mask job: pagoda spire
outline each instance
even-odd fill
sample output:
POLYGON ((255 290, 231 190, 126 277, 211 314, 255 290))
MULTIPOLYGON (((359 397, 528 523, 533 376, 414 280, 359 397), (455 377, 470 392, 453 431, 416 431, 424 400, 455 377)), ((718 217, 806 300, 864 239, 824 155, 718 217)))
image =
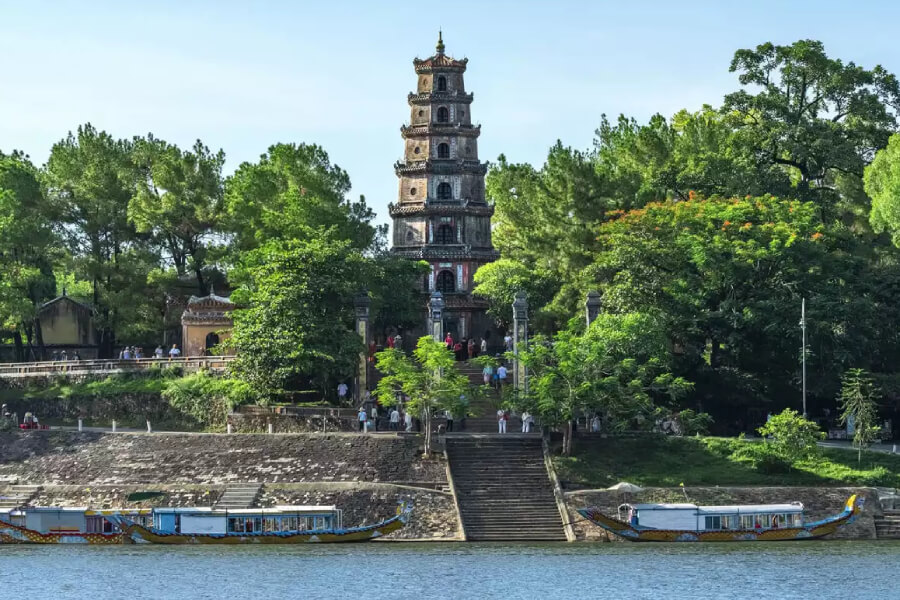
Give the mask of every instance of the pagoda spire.
POLYGON ((442 40, 442 32, 439 28, 439 34, 438 41, 436 47, 436 48, 437 55, 443 55, 444 53, 445 48, 444 44, 442 40))

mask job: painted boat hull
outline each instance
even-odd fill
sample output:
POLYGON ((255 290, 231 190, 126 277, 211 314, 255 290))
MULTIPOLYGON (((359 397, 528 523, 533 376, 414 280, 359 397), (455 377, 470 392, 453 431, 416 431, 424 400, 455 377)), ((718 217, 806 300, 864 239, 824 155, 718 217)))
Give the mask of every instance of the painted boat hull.
POLYGON ((107 534, 101 533, 85 533, 81 532, 65 533, 43 533, 0 521, 0 544, 79 544, 102 545, 121 544, 126 543, 125 534, 121 532, 107 534))
POLYGON ((339 530, 246 533, 204 534, 180 534, 164 532, 153 528, 144 527, 124 518, 117 519, 127 539, 134 543, 165 544, 169 545, 204 544, 232 545, 243 544, 287 544, 365 542, 387 535, 402 528, 408 521, 410 509, 406 508, 394 517, 373 525, 339 530))
POLYGON ((695 530, 670 530, 635 527, 628 523, 606 516, 599 509, 592 507, 577 510, 580 515, 596 525, 628 541, 641 542, 729 542, 752 541, 796 541, 816 539, 829 535, 855 520, 863 506, 864 499, 854 495, 846 501, 844 510, 839 514, 817 522, 806 524, 800 527, 768 528, 764 529, 720 530, 699 531, 695 530))

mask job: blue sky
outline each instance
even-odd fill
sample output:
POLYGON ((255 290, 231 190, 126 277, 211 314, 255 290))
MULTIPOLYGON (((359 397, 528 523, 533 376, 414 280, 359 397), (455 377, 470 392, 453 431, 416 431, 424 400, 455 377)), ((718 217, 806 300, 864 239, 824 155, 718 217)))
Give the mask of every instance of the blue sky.
POLYGON ((896 27, 900 19, 900 3, 816 1, 744 2, 530 2, 342 2, 120 1, 56 2, 0 0, 0 150, 21 149, 43 164, 53 143, 87 120, 119 137, 153 134, 187 148, 197 138, 226 152, 228 174, 243 161, 253 161, 275 142, 316 142, 352 177, 354 195, 363 193, 383 223, 398 188, 392 166, 403 150, 398 127, 409 118, 406 95, 416 84, 411 58, 432 55, 439 26, 451 56, 470 58, 466 84, 475 94, 472 117, 482 124, 481 159, 494 160, 502 152, 512 161, 540 164, 557 138, 574 147, 589 148, 601 116, 623 113, 644 120, 657 111, 668 116, 682 108, 697 109, 704 103, 716 104, 738 84, 727 68, 734 50, 767 41, 786 44, 805 37, 823 41, 829 54, 870 68, 877 63, 900 74, 896 27))

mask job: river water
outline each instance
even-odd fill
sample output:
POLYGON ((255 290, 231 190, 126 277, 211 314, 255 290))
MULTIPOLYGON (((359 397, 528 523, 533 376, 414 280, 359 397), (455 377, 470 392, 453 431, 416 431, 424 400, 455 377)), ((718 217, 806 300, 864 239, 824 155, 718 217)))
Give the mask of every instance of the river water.
POLYGON ((298 598, 352 600, 358 598, 532 598, 559 600, 570 598, 725 599, 852 598, 856 600, 900 598, 900 589, 894 579, 900 567, 900 542, 808 542, 725 544, 641 544, 621 543, 514 545, 377 543, 354 545, 158 547, 154 546, 94 547, 74 546, 0 546, 0 598, 109 600, 130 599, 261 599, 298 598))

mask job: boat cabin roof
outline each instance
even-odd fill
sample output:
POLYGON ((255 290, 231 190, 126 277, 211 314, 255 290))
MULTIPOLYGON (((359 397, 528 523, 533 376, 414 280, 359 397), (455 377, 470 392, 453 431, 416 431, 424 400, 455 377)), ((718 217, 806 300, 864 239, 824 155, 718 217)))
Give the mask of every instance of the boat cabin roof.
POLYGON ((631 508, 640 512, 653 511, 693 511, 699 514, 760 514, 783 513, 797 513, 803 511, 803 504, 798 502, 787 504, 739 505, 701 506, 687 503, 665 504, 623 504, 620 508, 631 508))
POLYGON ((230 515, 272 515, 306 513, 332 513, 336 511, 336 506, 332 505, 299 505, 295 506, 280 506, 264 508, 224 509, 219 509, 211 507, 160 507, 153 509, 156 513, 163 514, 212 514, 221 515, 226 513, 230 515))

